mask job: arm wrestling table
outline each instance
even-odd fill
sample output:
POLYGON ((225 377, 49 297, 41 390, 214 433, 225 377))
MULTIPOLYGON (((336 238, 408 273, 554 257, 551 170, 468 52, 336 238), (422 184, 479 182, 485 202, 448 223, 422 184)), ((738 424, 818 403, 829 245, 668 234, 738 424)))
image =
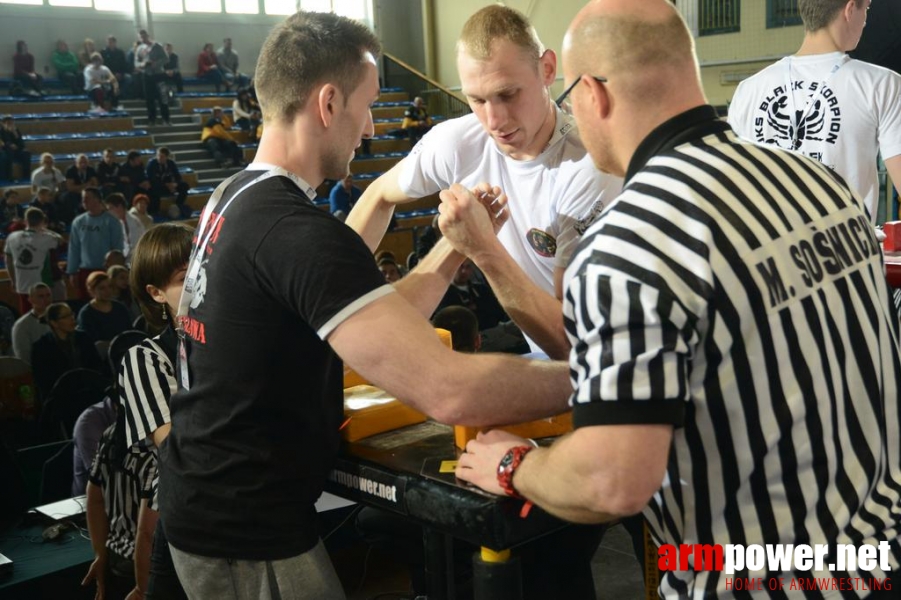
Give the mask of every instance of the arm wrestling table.
POLYGON ((455 461, 457 456, 451 427, 428 421, 353 442, 344 442, 335 467, 326 486, 328 492, 368 505, 392 511, 422 525, 424 530, 425 559, 430 598, 451 600, 455 595, 453 577, 447 577, 453 563, 450 550, 451 539, 456 538, 482 547, 481 556, 474 569, 476 600, 489 597, 500 600, 513 600, 520 589, 518 563, 508 563, 509 549, 565 527, 565 523, 535 507, 524 520, 519 514, 523 501, 495 496, 456 481, 453 470, 445 461, 455 461))

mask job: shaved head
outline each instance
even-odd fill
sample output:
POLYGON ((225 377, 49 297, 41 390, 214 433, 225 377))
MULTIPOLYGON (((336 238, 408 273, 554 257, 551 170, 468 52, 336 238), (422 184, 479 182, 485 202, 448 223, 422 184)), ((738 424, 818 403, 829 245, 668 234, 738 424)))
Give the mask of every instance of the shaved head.
POLYGON ((570 27, 564 42, 564 66, 571 73, 605 76, 627 96, 639 100, 654 100, 669 94, 664 80, 683 81, 687 75, 699 83, 693 40, 681 16, 672 4, 665 0, 595 0, 582 9, 570 27))
POLYGON ((581 10, 568 29, 563 46, 563 62, 565 81, 577 83, 570 93, 572 109, 583 141, 597 169, 623 177, 636 148, 649 133, 669 119, 688 110, 705 104, 692 38, 681 16, 668 0, 594 0, 581 10))

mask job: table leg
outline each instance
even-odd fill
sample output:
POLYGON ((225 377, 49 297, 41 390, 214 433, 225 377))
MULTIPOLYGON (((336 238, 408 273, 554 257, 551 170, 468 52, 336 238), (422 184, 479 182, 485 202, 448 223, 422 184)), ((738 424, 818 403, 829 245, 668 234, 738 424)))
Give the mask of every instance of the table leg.
POLYGON ((452 538, 428 527, 423 527, 424 569, 428 596, 429 600, 453 600, 455 596, 453 584, 454 579, 453 566, 452 538))
POLYGON ((474 600, 522 600, 522 579, 519 558, 511 556, 510 550, 504 550, 497 552, 482 546, 480 553, 473 556, 473 574, 474 600))

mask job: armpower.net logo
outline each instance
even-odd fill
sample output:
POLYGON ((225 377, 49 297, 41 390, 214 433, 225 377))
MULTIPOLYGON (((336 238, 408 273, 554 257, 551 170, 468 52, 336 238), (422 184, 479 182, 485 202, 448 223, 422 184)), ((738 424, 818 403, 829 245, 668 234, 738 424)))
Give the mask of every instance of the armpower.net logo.
POLYGON ((730 590, 842 590, 892 590, 891 578, 835 577, 821 575, 825 573, 854 571, 869 572, 878 569, 887 572, 891 569, 889 558, 890 546, 884 541, 875 546, 838 544, 834 554, 830 554, 830 547, 824 544, 810 545, 775 544, 761 545, 707 544, 681 545, 663 544, 658 550, 658 566, 661 571, 716 571, 724 573, 726 588, 730 590), (776 573, 786 573, 784 577, 772 575, 776 573), (748 576, 733 577, 737 572, 748 576), (809 571, 811 576, 797 576, 809 571))

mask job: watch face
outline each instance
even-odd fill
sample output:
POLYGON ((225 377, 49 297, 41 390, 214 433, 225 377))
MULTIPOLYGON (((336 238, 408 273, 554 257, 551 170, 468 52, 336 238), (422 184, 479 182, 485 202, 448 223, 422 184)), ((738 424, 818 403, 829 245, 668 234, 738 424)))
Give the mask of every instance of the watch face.
POLYGON ((502 473, 513 464, 514 456, 515 456, 514 449, 511 449, 507 451, 500 461, 498 467, 498 472, 502 473))

